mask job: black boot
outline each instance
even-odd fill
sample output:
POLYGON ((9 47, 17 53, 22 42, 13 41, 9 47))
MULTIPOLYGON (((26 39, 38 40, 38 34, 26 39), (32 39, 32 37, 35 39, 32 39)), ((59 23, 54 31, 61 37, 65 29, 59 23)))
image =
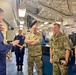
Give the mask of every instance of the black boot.
POLYGON ((19 64, 17 67, 17 71, 21 70, 19 68, 19 64))
POLYGON ((22 71, 22 67, 23 68, 21 64, 20 66, 20 71, 22 71))

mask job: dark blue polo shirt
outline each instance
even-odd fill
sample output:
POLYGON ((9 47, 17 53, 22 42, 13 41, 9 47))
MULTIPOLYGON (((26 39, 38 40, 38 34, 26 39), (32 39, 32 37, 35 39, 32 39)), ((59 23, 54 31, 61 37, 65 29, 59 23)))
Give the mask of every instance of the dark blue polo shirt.
MULTIPOLYGON (((23 45, 24 43, 25 37, 22 35, 18 35, 16 36, 15 36, 14 40, 19 40, 19 42, 20 40, 19 45, 23 45)), ((15 50, 15 54, 16 53, 20 52, 20 47, 16 46, 15 50)), ((23 49, 22 51, 24 52, 23 49)))

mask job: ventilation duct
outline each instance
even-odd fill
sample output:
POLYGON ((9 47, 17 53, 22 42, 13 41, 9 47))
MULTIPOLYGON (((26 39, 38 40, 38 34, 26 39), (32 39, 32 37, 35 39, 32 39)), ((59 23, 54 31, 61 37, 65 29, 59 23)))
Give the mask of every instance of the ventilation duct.
POLYGON ((32 17, 28 15, 27 18, 27 28, 31 28, 31 22, 32 24, 31 18, 32 17))

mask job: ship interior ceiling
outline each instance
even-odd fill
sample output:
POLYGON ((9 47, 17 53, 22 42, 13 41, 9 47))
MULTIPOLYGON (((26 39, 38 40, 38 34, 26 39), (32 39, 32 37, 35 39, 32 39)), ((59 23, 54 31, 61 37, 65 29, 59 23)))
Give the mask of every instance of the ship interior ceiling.
POLYGON ((43 29, 45 30, 49 28, 49 27, 51 28, 53 23, 58 22, 62 24, 62 27, 66 27, 67 26, 65 25, 72 26, 72 28, 74 28, 76 21, 76 9, 75 11, 76 7, 76 0, 0 0, 0 6, 4 11, 5 12, 4 15, 4 22, 10 26, 16 28, 14 27, 19 27, 20 23, 20 20, 23 20, 24 21, 24 25, 23 25, 25 29, 30 29, 37 20, 39 24, 39 30, 41 31, 43 29), (20 17, 18 13, 19 13, 19 9, 25 9, 25 15, 24 17, 20 17), (63 26, 64 24, 65 26, 63 26))
MULTIPOLYGON (((27 36, 28 32, 30 32, 31 28, 34 24, 38 23, 38 32, 45 32, 47 34, 52 35, 53 33, 53 24, 56 23, 60 24, 61 26, 61 31, 65 33, 68 37, 68 34, 71 40, 72 38, 72 43, 73 41, 76 46, 76 1, 76 0, 0 0, 0 9, 1 7, 4 11, 4 18, 3 23, 6 27, 6 31, 4 32, 5 42, 7 41, 11 41, 14 38, 14 33, 18 35, 18 29, 23 29, 23 32, 26 33, 27 36), (70 34, 72 34, 75 33, 72 37, 70 34), (15 32, 13 33, 13 30, 15 32)), ((7 61, 7 75, 29 75, 27 74, 26 74, 25 69, 27 72, 27 62, 25 62, 26 60, 27 61, 28 50, 25 50, 25 57, 24 61, 25 63, 24 66, 24 71, 23 69, 24 74, 15 74, 16 70, 15 59, 14 59, 15 57, 13 53, 12 57, 13 57, 12 63, 9 61, 7 61)), ((49 61, 50 57, 49 55, 49 51, 50 49, 44 51, 48 51, 43 54, 43 65, 45 65, 41 68, 43 68, 43 71, 44 75, 52 75, 52 65, 49 61)), ((69 75, 76 75, 76 73, 73 73, 72 70, 72 66, 74 63, 74 58, 73 58, 70 63, 69 75)), ((49 45, 48 48, 50 48, 49 45)), ((47 49, 46 47, 45 49, 47 49)), ((34 75, 36 75, 35 73, 34 75)))

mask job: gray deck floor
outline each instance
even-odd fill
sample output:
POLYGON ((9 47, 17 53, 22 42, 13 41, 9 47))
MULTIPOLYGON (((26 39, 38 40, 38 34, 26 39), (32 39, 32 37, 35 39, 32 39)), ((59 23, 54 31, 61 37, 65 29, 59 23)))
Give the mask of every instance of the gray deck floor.
MULTIPOLYGON (((6 65, 7 63, 7 75, 28 75, 28 67, 27 60, 28 54, 28 50, 26 48, 24 58, 24 62, 23 71, 21 72, 17 72, 16 62, 15 59, 16 61, 14 51, 12 54, 12 60, 7 60, 6 65)), ((37 74, 34 66, 34 75, 38 75, 37 74)))

